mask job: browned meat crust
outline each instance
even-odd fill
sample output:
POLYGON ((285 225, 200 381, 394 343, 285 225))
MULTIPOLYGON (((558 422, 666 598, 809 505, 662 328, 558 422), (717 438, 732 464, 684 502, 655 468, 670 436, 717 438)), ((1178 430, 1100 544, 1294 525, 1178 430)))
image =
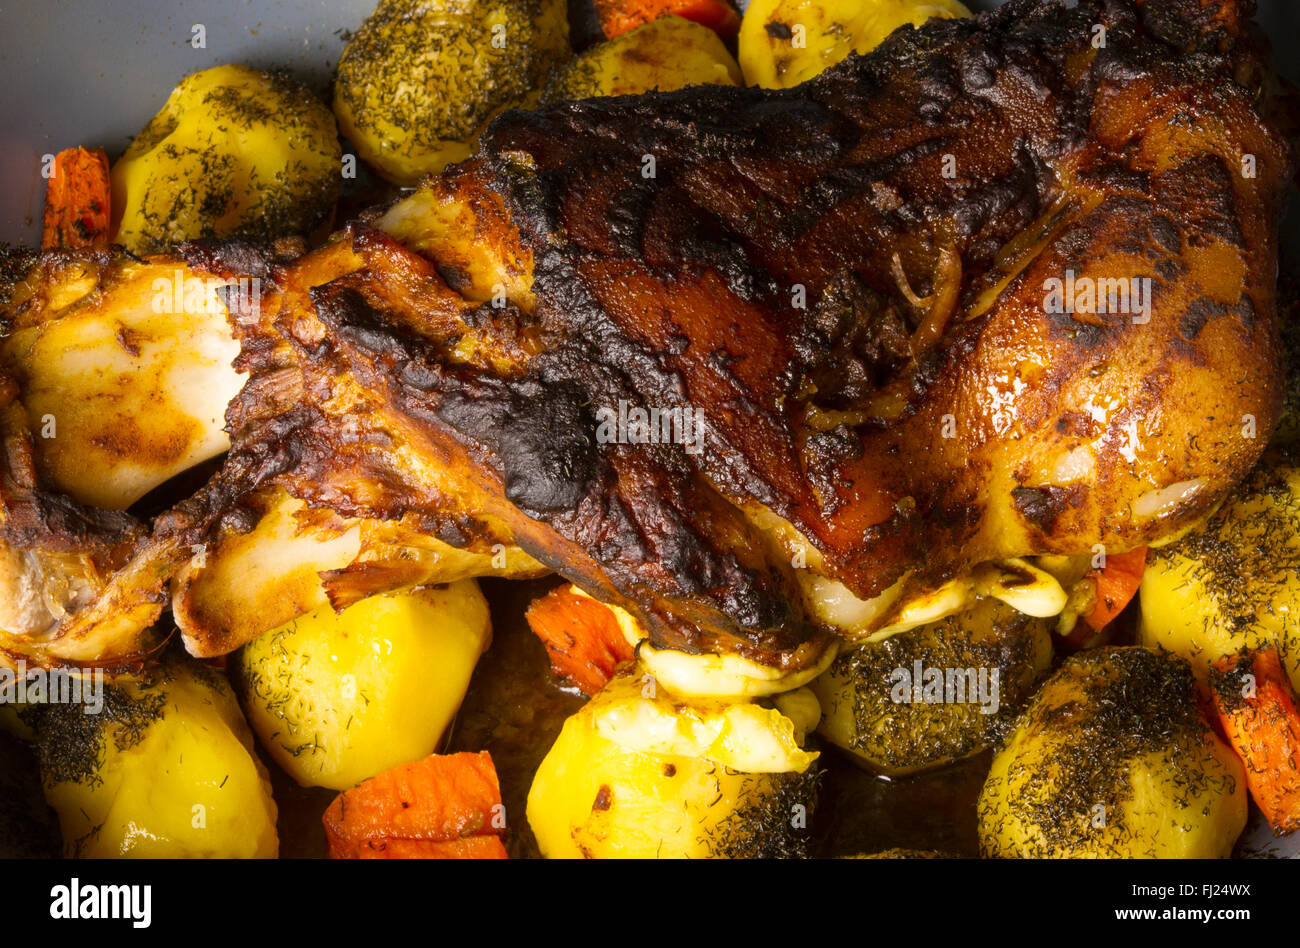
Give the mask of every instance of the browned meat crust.
MULTIPOLYGON (((464 519, 491 516, 537 559, 642 617, 658 643, 692 650, 735 649, 776 664, 803 661, 796 649, 822 632, 801 606, 790 563, 740 511, 758 503, 790 521, 824 557, 823 571, 863 598, 878 594, 909 570, 931 584, 996 556, 1138 546, 1196 520, 1251 466, 1277 418, 1280 374, 1274 309, 1277 219, 1290 169, 1289 149, 1235 78, 1259 73, 1235 4, 1153 3, 1010 4, 996 14, 902 31, 880 49, 787 93, 713 87, 508 113, 488 131, 480 157, 450 176, 464 190, 499 194, 534 266, 535 314, 477 329, 509 350, 525 323, 541 345, 504 366, 450 364, 448 340, 493 312, 452 300, 466 326, 449 323, 437 304, 378 292, 360 271, 310 292, 309 333, 290 336, 305 388, 282 413, 264 417, 271 370, 252 347, 245 357, 255 377, 235 413, 235 462, 264 474, 268 464, 291 493, 350 514, 393 515, 420 508, 442 528, 473 532, 464 519), (619 404, 702 410, 708 446, 599 444, 596 411, 619 404), (1079 278, 1151 280, 1148 314, 1044 312, 1045 282, 1071 271, 1079 278), (1178 483, 1194 485, 1182 502, 1142 517, 1142 496, 1178 483), (413 456, 454 473, 455 490, 433 491, 415 475, 413 456), (330 413, 342 385, 368 396, 363 409, 330 413), (1077 447, 1092 453, 1088 472, 1075 477, 1066 460, 1077 447), (1255 177, 1243 176, 1243 155, 1254 155, 1255 177)), ((404 254, 362 228, 345 238, 372 268, 404 254)))
POLYGON ((1277 224, 1293 158, 1260 90, 1264 69, 1247 24, 1250 4, 1228 0, 1092 0, 1071 8, 1022 0, 970 21, 932 21, 789 92, 708 87, 507 113, 490 127, 478 156, 427 186, 478 209, 474 239, 520 267, 531 288, 500 308, 458 295, 474 277, 423 258, 361 223, 326 248, 270 273, 278 291, 244 330, 242 364, 252 377, 228 415, 233 445, 225 468, 206 492, 162 523, 160 536, 198 536, 240 517, 240 498, 269 485, 349 517, 414 518, 449 543, 511 542, 597 595, 630 608, 658 644, 691 651, 735 651, 780 667, 807 665, 831 631, 804 603, 797 570, 806 566, 867 599, 903 578, 929 587, 975 564, 1005 556, 1137 547, 1200 519, 1255 462, 1279 414, 1281 379, 1275 310, 1277 224), (620 405, 700 411, 708 428, 701 452, 680 443, 603 443, 597 413, 620 405), (1048 289, 1061 284, 1134 288, 1128 311, 1052 311, 1048 289), (796 558, 769 530, 771 513, 789 522, 811 546, 796 558))

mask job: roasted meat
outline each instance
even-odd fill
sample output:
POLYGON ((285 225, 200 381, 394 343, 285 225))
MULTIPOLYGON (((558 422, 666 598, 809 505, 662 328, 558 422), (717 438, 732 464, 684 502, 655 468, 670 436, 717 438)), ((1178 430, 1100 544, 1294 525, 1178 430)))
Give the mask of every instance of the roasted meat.
MULTIPOLYGON (((547 567, 633 614, 658 648, 735 654, 788 671, 823 663, 836 637, 877 634, 913 596, 1012 557, 1134 548, 1167 538, 1203 518, 1256 461, 1280 413, 1281 371, 1275 308, 1278 220, 1293 161, 1245 3, 1228 0, 1095 0, 1074 6, 1014 0, 995 13, 901 30, 878 49, 787 92, 707 87, 509 112, 489 127, 478 154, 379 216, 355 223, 307 258, 265 269, 270 295, 238 321, 245 386, 227 414, 232 446, 222 470, 200 494, 161 521, 138 555, 164 544, 209 543, 254 529, 278 491, 323 516, 394 524, 457 548, 518 550, 520 568, 547 567)), ((176 610, 192 652, 230 649, 257 630, 188 620, 176 610)), ((190 266, 240 270, 214 250, 191 249, 190 266)), ((374 568, 370 588, 392 587, 414 574, 374 568)))
POLYGON ((11 289, 5 312, 9 326, 0 341, 0 361, 18 386, 18 396, 31 421, 40 466, 52 487, 87 505, 112 510, 125 509, 168 479, 224 452, 230 444, 223 425, 226 408, 245 380, 231 365, 239 351, 222 296, 221 280, 176 258, 158 255, 144 262, 120 251, 58 251, 47 253, 11 289))
POLYGON ((0 662, 134 664, 153 648, 140 634, 156 620, 167 602, 168 579, 185 551, 161 539, 141 548, 149 526, 123 510, 155 487, 229 447, 223 426, 225 409, 244 381, 230 364, 239 349, 210 275, 189 269, 181 259, 160 257, 146 262, 114 250, 5 253, 0 281, 0 589, 0 662))

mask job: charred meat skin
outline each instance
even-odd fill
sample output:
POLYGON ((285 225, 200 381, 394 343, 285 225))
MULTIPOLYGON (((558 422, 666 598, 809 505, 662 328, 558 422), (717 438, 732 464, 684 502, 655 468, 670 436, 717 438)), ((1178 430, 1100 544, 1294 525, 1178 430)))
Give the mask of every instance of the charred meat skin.
MULTIPOLYGON (((350 423, 398 446, 377 470, 338 464, 339 422, 311 396, 274 422, 301 415, 300 438, 275 451, 289 493, 352 515, 439 508, 439 498, 419 489, 431 461, 465 489, 453 507, 497 520, 531 556, 640 617, 657 644, 693 651, 733 651, 786 668, 809 661, 827 627, 804 607, 793 563, 747 513, 760 506, 786 520, 813 545, 811 567, 867 599, 904 577, 930 587, 975 564, 1003 556, 1137 547, 1197 520, 1254 463, 1266 438, 1245 436, 1247 418, 1265 435, 1277 420, 1280 377, 1275 316, 1276 230, 1291 152, 1235 77, 1259 73, 1238 4, 1152 3, 1010 4, 995 14, 901 31, 881 48, 790 92, 702 88, 508 113, 489 129, 478 157, 431 185, 483 206, 505 207, 478 235, 531 263, 530 331, 540 344, 503 368, 447 362, 446 342, 412 335, 411 318, 329 283, 310 291, 311 310, 278 318, 311 328, 297 361, 309 394, 353 385, 372 395, 350 423), (707 419, 707 446, 598 444, 595 411, 623 402, 662 409, 694 407, 707 419), (1046 312, 1046 287, 1063 279, 1150 281, 1147 312, 1046 312), (363 502, 342 483, 383 486, 363 502), (946 294, 950 311, 922 333, 946 294), (1254 155, 1255 177, 1243 175, 1243 155, 1254 155)), ((266 419, 235 433, 234 461, 268 454, 266 419)), ((233 421, 265 415, 254 356, 251 382, 233 421)), ((378 237, 355 228, 349 239, 373 246, 378 237)))
MULTIPOLYGON (((505 201, 533 259, 537 320, 558 341, 533 362, 533 377, 576 385, 586 404, 695 405, 706 412, 710 448, 694 457, 673 446, 659 468, 665 485, 685 464, 698 484, 736 504, 758 502, 791 521, 823 553, 827 572, 862 597, 876 595, 910 569, 936 582, 975 562, 1020 553, 1132 548, 1195 520, 1254 463, 1265 440, 1243 432, 1270 430, 1279 410, 1275 312, 1277 221, 1292 162, 1288 143, 1258 113, 1236 76, 1258 74, 1245 28, 1248 4, 1152 0, 1134 3, 1015 3, 973 21, 941 21, 898 33, 884 46, 788 93, 714 89, 581 103, 502 117, 486 135, 477 171, 505 201), (895 252, 918 295, 938 292, 931 279, 946 246, 961 258, 960 302, 938 344, 899 365, 853 333, 867 312, 906 308, 892 264, 895 252), (1149 278, 1149 322, 1125 313, 1045 313, 1046 280, 1149 278), (1142 496, 1183 483, 1191 497, 1176 508, 1143 518, 1142 496), (820 432, 809 425, 808 406, 860 412, 861 423, 820 432), (905 404, 890 418, 874 396, 893 383, 905 404), (1050 500, 1032 517, 1014 502, 1026 489, 1050 500), (806 291, 806 310, 793 305, 795 287, 806 291)), ((709 592, 723 628, 760 648, 786 648, 809 635, 794 624, 772 629, 787 584, 777 563, 709 592)), ((668 596, 698 596, 699 569, 658 558, 668 596)), ((658 496, 632 515, 642 532, 665 538, 684 527, 654 510, 658 496)), ((591 550, 596 536, 571 526, 571 512, 535 512, 591 550)), ((484 444, 481 428, 461 427, 466 442, 484 444)), ((606 564, 613 575, 638 569, 625 560, 606 564)))

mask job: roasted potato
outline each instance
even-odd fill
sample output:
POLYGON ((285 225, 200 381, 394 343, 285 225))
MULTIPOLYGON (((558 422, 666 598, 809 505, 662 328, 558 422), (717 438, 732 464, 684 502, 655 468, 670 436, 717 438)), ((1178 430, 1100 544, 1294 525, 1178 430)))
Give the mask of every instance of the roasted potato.
POLYGON ((441 587, 424 587, 409 592, 365 598, 337 614, 327 605, 259 637, 242 649, 234 666, 237 686, 250 722, 269 755, 301 785, 345 789, 394 766, 425 757, 436 750, 441 736, 459 707, 477 660, 491 642, 490 621, 486 602, 473 579, 441 587))
POLYGON ((711 84, 737 86, 744 85, 739 67, 714 30, 677 16, 664 16, 610 40, 594 45, 553 72, 542 92, 541 104, 571 99, 634 94, 655 90, 670 91, 690 86, 711 84))
POLYGON ((1008 741, 997 754, 978 801, 979 838, 983 855, 1006 857, 1212 858, 1228 856, 1247 821, 1247 791, 1242 763, 1213 730, 1200 711, 1192 671, 1185 661, 1139 647, 1095 649, 1072 656, 1050 677, 1022 715, 1008 741))
POLYGON ((811 698, 806 694, 784 705, 791 716, 753 702, 686 702, 670 695, 649 676, 635 670, 613 681, 564 724, 561 734, 537 771, 528 796, 527 818, 543 855, 549 858, 688 858, 803 855, 814 798, 816 774, 811 768, 815 756, 799 748, 802 731, 817 720, 808 716, 811 698))
POLYGON ((857 648, 840 656, 828 671, 810 686, 819 699, 824 713, 818 733, 888 775, 901 775, 963 759, 994 744, 999 730, 1033 691, 1033 687, 1050 666, 1052 651, 1049 620, 1029 617, 992 598, 982 598, 962 613, 857 648))
POLYGON ((970 17, 970 12, 956 0, 753 0, 747 8, 739 31, 738 58, 747 84, 770 88, 788 88, 807 81, 855 52, 863 55, 876 47, 897 28, 906 25, 920 26, 932 17, 951 18, 970 17))
POLYGON ((308 89, 290 78, 237 65, 223 65, 189 75, 172 91, 163 108, 134 140, 112 169, 112 202, 116 241, 136 253, 158 252, 175 243, 194 238, 242 235, 263 239, 310 232, 331 219, 341 183, 341 150, 332 113, 308 89))
POLYGON ((1148 647, 1164 649, 1188 659, 1202 684, 1207 681, 1211 664, 1243 650, 1276 646, 1294 688, 1300 689, 1300 545, 1300 467, 1274 456, 1262 461, 1203 527, 1150 554, 1141 587, 1139 641, 1148 647))
POLYGON ((89 714, 82 704, 35 705, 25 716, 34 721, 45 799, 58 815, 66 856, 166 858, 196 857, 219 858, 275 857, 278 851, 277 810, 265 769, 254 752, 252 737, 228 683, 218 671, 195 662, 172 660, 141 681, 124 681, 104 686, 101 712, 89 714))
POLYGON ((407 185, 471 154, 475 137, 488 120, 506 108, 528 104, 551 69, 570 54, 565 0, 382 0, 349 41, 338 63, 333 106, 342 132, 356 147, 358 154, 392 182, 407 185))

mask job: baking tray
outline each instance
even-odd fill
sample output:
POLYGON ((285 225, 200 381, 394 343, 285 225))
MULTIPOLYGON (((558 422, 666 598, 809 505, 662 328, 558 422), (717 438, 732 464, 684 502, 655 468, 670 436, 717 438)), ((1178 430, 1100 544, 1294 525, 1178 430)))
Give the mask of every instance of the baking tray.
MULTIPOLYGON (((347 37, 373 9, 377 0, 33 0, 0 2, 0 215, 0 242, 38 245, 45 183, 40 174, 42 157, 74 145, 101 146, 114 159, 161 106, 176 83, 188 73, 229 62, 287 70, 324 95, 347 37), (206 47, 197 49, 189 43, 196 23, 204 26, 206 47)), ((521 617, 527 599, 547 589, 547 582, 518 584, 486 582, 497 632, 494 648, 484 657, 448 743, 455 749, 490 749, 504 763, 502 777, 513 812, 521 812, 529 772, 550 745, 562 721, 581 702, 558 691, 548 680, 541 646, 527 632, 521 617)), ((983 779, 980 759, 943 772, 894 782, 846 767, 835 767, 823 787, 827 805, 817 823, 818 851, 828 855, 893 847, 936 848, 970 856, 974 846, 974 798, 983 779)), ((299 788, 271 764, 281 816, 282 855, 313 856, 325 854, 318 816, 333 793, 299 788)), ((1300 4, 1294 0, 1258 0, 1257 20, 1273 43, 1277 72, 1300 85, 1300 4)), ((1300 856, 1300 836, 1277 841, 1256 813, 1237 850, 1244 856, 1300 856)), ((1294 271, 1300 254, 1300 216, 1293 207, 1284 226, 1283 264, 1294 271)), ((592 36, 589 0, 570 0, 571 19, 578 44, 592 36)), ((532 855, 536 849, 526 828, 512 828, 512 855, 532 855)), ((965 0, 975 10, 999 7, 1002 0, 965 0)))

